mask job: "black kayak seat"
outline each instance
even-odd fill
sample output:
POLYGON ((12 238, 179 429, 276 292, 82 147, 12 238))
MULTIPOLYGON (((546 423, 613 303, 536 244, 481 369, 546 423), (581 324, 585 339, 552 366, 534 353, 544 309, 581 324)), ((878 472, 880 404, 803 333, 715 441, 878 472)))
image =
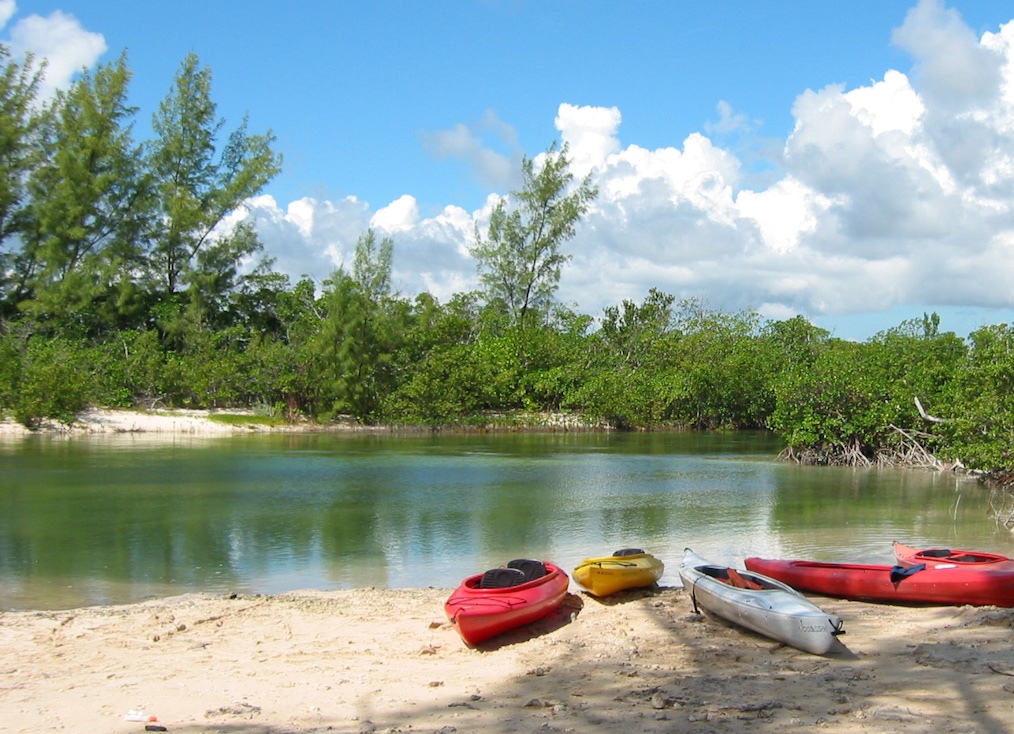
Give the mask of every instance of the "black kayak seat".
POLYGON ((478 588, 485 589, 506 588, 518 585, 525 582, 524 573, 518 569, 510 568, 494 568, 484 572, 478 584, 478 588))
POLYGON ((922 552, 920 555, 931 558, 946 558, 952 555, 952 551, 949 549, 929 549, 922 552))
POLYGON ((540 561, 531 559, 515 559, 508 562, 507 567, 508 569, 520 571, 524 576, 524 582, 531 581, 546 576, 548 572, 544 563, 540 561))
POLYGON ((625 548, 615 551, 613 554, 614 557, 618 557, 636 555, 641 555, 645 552, 641 549, 635 548, 625 548))

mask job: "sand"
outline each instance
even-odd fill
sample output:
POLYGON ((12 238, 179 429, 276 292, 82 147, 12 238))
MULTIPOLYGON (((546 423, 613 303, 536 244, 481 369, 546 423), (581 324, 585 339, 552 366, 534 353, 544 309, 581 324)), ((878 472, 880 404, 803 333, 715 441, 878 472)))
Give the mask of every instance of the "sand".
MULTIPOLYGON (((92 408, 82 412, 75 423, 68 425, 49 420, 44 422, 38 430, 32 431, 8 417, 0 421, 0 437, 16 438, 34 434, 74 436, 84 434, 140 434, 171 436, 188 435, 202 435, 209 436, 251 432, 280 431, 290 432, 309 429, 309 425, 283 426, 273 427, 252 422, 248 424, 230 424, 214 421, 209 417, 214 411, 181 409, 144 411, 99 409, 92 408)), ((242 414, 243 411, 220 411, 232 415, 242 414)))
MULTIPOLYGON (((689 596, 679 587, 664 587, 597 600, 573 587, 561 611, 473 650, 465 646, 443 615, 448 589, 304 591, 272 596, 188 595, 130 605, 57 611, 0 613, 0 733, 70 732, 122 734, 158 727, 184 734, 407 733, 595 732, 600 734, 745 732, 1014 732, 1014 609, 888 606, 813 597, 823 609, 841 616, 847 629, 839 647, 823 657, 804 653, 695 612, 689 596)), ((129 432, 211 434, 250 430, 213 423, 199 412, 88 411, 69 433, 129 432)), ((0 425, 2 435, 21 436, 25 430, 8 421, 0 425)))
POLYGON ((846 620, 841 646, 824 656, 809 655, 694 611, 689 595, 677 587, 627 592, 600 601, 573 587, 560 612, 473 649, 466 647, 442 614, 449 589, 304 591, 273 596, 230 597, 189 595, 124 606, 0 614, 0 732, 143 732, 145 722, 124 720, 130 711, 157 717, 156 725, 177 733, 276 734, 303 732, 599 732, 606 734, 645 732, 1014 732, 1014 611, 994 608, 913 608, 814 598, 819 605, 846 620))

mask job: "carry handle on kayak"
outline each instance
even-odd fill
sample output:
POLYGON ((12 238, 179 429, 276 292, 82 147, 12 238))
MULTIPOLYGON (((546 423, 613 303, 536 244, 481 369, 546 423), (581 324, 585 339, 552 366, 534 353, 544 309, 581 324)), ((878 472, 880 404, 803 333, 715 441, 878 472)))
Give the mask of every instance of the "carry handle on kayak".
POLYGON ((926 564, 924 563, 908 567, 897 565, 891 568, 890 575, 891 582, 896 585, 900 583, 904 579, 922 570, 926 569, 926 564))

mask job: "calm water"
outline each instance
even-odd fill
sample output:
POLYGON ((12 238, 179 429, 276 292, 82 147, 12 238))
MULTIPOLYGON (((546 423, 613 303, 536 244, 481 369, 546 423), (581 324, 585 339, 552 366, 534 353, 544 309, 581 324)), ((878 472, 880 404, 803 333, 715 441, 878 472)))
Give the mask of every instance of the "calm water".
POLYGON ((935 473, 796 467, 775 462, 779 444, 763 434, 525 434, 419 437, 309 435, 158 439, 141 436, 6 439, 0 442, 0 610, 51 609, 125 602, 192 591, 270 593, 306 588, 454 586, 465 576, 522 556, 550 559, 569 570, 583 558, 633 546, 649 549, 670 565, 661 583, 679 585, 675 567, 687 546, 716 561, 735 562, 754 555, 891 563, 891 541, 987 549, 1014 555, 1014 541, 991 518, 988 492, 973 482, 935 473))

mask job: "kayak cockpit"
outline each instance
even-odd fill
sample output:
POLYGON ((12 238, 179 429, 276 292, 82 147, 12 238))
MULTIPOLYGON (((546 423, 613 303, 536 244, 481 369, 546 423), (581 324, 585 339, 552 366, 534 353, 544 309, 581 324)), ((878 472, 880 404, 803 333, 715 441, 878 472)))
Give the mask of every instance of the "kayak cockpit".
POLYGON ((753 590, 782 590, 782 587, 761 576, 746 572, 741 572, 733 568, 715 565, 704 565, 695 567, 701 573, 732 587, 753 590))
POLYGON ((548 570, 544 562, 532 559, 515 559, 510 561, 503 567, 491 569, 469 581, 468 585, 472 588, 479 589, 498 589, 515 587, 547 576, 548 570))

